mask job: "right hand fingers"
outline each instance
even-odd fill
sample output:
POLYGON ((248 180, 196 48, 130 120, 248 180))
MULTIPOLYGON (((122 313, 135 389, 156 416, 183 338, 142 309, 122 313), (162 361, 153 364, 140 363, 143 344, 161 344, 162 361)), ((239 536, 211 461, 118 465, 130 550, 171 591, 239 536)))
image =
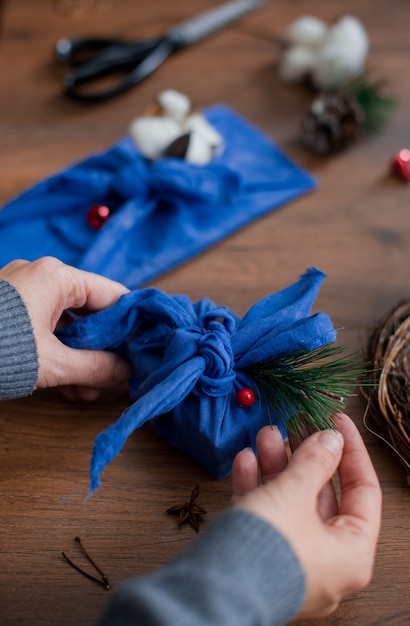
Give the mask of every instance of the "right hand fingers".
POLYGON ((381 507, 382 495, 378 479, 365 445, 354 423, 346 415, 340 414, 335 416, 337 428, 343 433, 345 441, 345 450, 339 468, 339 473, 341 488, 340 514, 352 516, 372 525, 373 534, 378 535, 381 513, 381 507))
POLYGON ((263 484, 274 478, 287 466, 287 456, 283 438, 279 430, 276 426, 265 426, 258 433, 256 439, 256 445, 258 453, 258 462, 253 452, 251 449, 242 450, 235 458, 232 470, 232 503, 235 504, 239 498, 257 488, 259 483, 258 468, 258 463, 263 484))
POLYGON ((261 473, 262 484, 272 480, 286 468, 288 461, 284 440, 277 426, 266 426, 257 433, 256 443, 258 452, 259 465, 261 473))
POLYGON ((311 510, 317 510, 317 500, 324 487, 332 477, 336 470, 342 455, 343 445, 343 434, 330 430, 326 430, 314 433, 300 445, 291 456, 286 472, 278 477, 278 481, 285 483, 281 487, 291 489, 294 498, 301 502, 311 510))

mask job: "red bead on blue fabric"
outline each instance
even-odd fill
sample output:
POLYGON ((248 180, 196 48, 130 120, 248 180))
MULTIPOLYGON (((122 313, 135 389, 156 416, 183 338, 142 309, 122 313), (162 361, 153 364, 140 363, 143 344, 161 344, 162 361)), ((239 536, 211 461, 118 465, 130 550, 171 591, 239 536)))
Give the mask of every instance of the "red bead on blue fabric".
POLYGON ((253 405, 255 401, 255 394, 253 390, 249 388, 242 388, 237 391, 236 396, 236 400, 238 405, 243 408, 247 408, 253 405))
POLYGON ((87 212, 87 220, 90 227, 96 230, 100 230, 104 225, 109 218, 111 214, 110 208, 104 205, 97 204, 90 206, 87 212))

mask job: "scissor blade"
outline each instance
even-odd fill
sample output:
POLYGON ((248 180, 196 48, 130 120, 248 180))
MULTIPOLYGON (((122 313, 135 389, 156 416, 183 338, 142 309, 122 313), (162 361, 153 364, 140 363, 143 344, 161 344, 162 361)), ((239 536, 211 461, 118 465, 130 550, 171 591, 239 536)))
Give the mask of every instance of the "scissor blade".
POLYGON ((185 21, 169 30, 166 34, 166 38, 171 41, 179 47, 193 43, 205 37, 219 29, 231 23, 243 15, 259 7, 264 4, 266 0, 234 0, 185 21))

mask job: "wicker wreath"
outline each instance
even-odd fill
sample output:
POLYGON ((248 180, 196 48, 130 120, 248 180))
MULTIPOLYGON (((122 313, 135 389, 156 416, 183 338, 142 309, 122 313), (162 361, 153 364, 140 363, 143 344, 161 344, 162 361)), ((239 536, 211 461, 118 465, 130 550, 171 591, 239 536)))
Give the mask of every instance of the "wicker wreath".
POLYGON ((393 449, 400 459, 405 471, 408 485, 410 486, 410 299, 401 302, 378 324, 369 339, 367 349, 367 358, 369 365, 361 391, 368 401, 367 408, 364 419, 364 424, 368 430, 380 438, 393 449))

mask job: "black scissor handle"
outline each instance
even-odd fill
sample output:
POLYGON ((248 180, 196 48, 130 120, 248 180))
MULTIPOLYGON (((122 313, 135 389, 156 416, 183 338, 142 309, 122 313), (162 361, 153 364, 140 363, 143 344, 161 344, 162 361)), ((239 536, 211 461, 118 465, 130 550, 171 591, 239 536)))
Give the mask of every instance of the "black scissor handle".
POLYGON ((85 37, 72 39, 64 38, 59 39, 55 46, 55 57, 60 63, 69 65, 75 67, 82 64, 96 56, 97 54, 110 46, 124 44, 120 39, 108 38, 85 37))
POLYGON ((126 42, 116 43, 101 49, 99 53, 86 62, 77 66, 64 77, 63 81, 65 94, 74 99, 91 103, 101 102, 125 92, 140 82, 159 67, 175 50, 175 44, 165 37, 158 40, 144 40, 137 42, 126 42), (120 73, 122 75, 125 71, 125 78, 121 80, 115 86, 99 90, 90 88, 84 89, 85 85, 90 85, 99 78, 112 74, 120 73))

